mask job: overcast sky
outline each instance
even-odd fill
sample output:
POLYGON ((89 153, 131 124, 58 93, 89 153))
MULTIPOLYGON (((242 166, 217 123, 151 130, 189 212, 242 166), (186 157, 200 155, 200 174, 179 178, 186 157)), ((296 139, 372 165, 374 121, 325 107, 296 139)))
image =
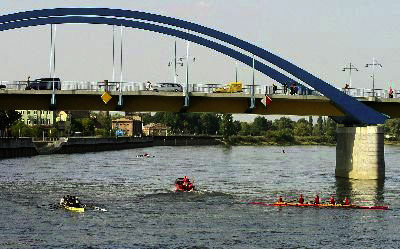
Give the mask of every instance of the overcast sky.
MULTIPOLYGON (((28 10, 59 7, 106 7, 145 11, 187 20, 222 31, 260 46, 290 61, 335 86, 343 87, 349 72, 343 72, 342 68, 351 62, 361 71, 353 73, 353 86, 370 88, 372 69, 364 67, 375 57, 384 67, 376 71, 376 88, 387 88, 392 80, 393 88, 400 88, 400 24, 400 1, 392 0, 337 0, 333 1, 307 0, 278 1, 274 0, 184 0, 149 0, 145 1, 121 0, 80 0, 0 0, 0 14, 7 14, 28 10)), ((112 79, 112 27, 103 25, 75 24, 57 25, 56 48, 57 52, 56 73, 62 80, 97 80, 112 79)), ((29 74, 33 79, 49 75, 49 26, 41 26, 0 32, 0 80, 25 80, 29 74)), ((172 68, 168 67, 168 62, 173 59, 173 46, 175 38, 150 32, 126 28, 124 38, 124 80, 135 81, 173 81, 172 68)), ((190 53, 197 58, 191 68, 190 77, 192 82, 201 83, 221 83, 233 81, 235 76, 235 61, 229 57, 192 43, 190 53)), ((251 69, 239 63, 239 79, 245 83, 251 83, 251 69)), ((258 73, 256 77, 257 84, 272 84, 272 80, 258 73)), ((178 56, 185 56, 185 42, 178 38, 178 56)), ((179 68, 179 81, 184 83, 184 68, 179 68)))

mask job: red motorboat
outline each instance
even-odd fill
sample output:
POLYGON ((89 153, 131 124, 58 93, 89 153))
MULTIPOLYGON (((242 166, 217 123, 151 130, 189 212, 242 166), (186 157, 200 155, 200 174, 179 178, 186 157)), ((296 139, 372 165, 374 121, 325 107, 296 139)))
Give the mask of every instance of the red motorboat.
POLYGON ((184 178, 178 178, 175 180, 176 190, 174 191, 179 192, 190 192, 195 190, 195 186, 194 185, 190 180, 190 179, 185 176, 184 178))

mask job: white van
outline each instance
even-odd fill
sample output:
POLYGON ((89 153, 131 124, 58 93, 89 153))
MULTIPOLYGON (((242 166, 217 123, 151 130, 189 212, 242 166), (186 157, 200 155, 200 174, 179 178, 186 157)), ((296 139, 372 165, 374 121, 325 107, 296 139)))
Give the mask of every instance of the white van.
POLYGON ((151 84, 150 89, 151 90, 158 92, 159 91, 179 92, 183 92, 183 88, 182 85, 175 83, 153 83, 155 84, 151 84))

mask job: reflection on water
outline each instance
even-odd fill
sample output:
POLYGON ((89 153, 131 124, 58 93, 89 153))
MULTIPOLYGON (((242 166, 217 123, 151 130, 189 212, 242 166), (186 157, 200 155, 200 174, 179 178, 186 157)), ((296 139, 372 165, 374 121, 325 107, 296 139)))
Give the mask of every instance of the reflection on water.
POLYGON ((359 203, 363 205, 384 205, 384 179, 380 180, 359 180, 336 177, 336 193, 338 201, 344 202, 345 197, 349 197, 353 203, 359 203))

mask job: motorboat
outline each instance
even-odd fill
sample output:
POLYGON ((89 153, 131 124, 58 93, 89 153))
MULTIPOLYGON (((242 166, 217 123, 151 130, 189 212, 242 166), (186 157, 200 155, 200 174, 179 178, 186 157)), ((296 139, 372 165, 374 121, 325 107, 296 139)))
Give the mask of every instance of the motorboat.
POLYGON ((175 191, 178 192, 191 192, 195 190, 195 186, 194 185, 191 181, 190 179, 185 176, 184 178, 177 178, 175 181, 176 188, 175 191))

